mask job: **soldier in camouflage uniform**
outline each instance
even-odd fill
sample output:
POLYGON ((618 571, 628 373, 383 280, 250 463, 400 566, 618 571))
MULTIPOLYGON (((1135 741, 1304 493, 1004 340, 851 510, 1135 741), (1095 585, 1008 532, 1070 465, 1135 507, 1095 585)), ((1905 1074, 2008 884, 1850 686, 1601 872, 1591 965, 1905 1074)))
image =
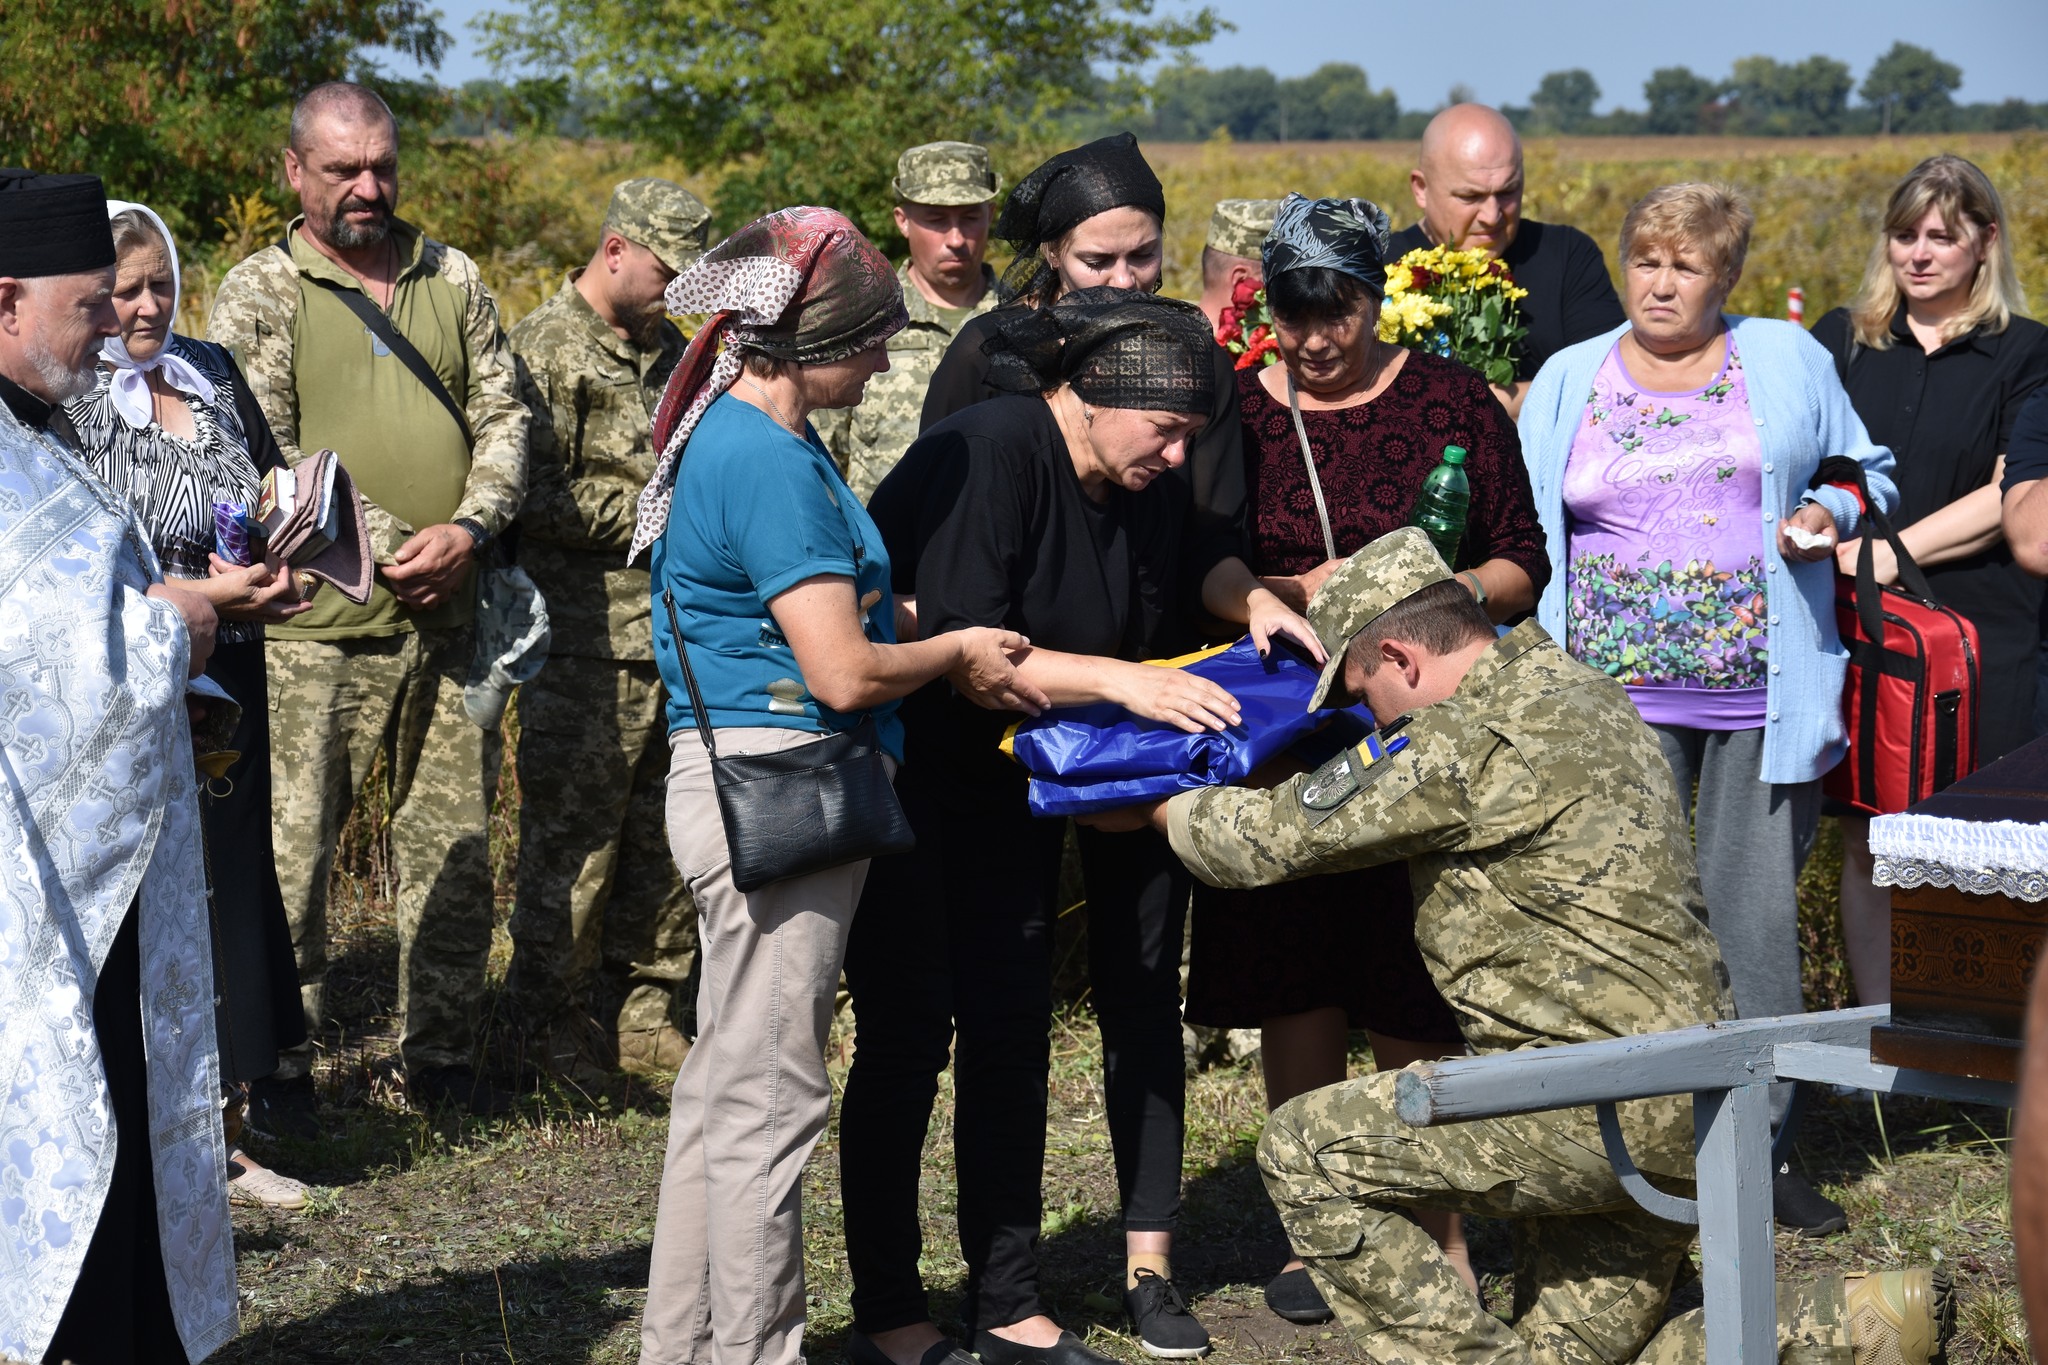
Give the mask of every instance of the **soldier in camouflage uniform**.
POLYGON ((986 149, 973 143, 937 142, 908 149, 901 155, 892 185, 897 201, 893 219, 909 245, 909 258, 899 272, 910 323, 888 341, 889 370, 871 379, 859 407, 816 412, 811 419, 855 494, 865 501, 918 435, 920 415, 930 377, 963 323, 1000 302, 994 274, 983 262, 994 200, 1001 190, 986 149))
MULTIPOLYGON (((398 882, 399 994, 408 1095, 417 1103, 499 1108, 506 1097, 478 1086, 471 1061, 494 914, 486 819, 500 764, 498 740, 467 719, 462 696, 474 653, 475 566, 481 549, 510 523, 524 496, 528 414, 516 397, 513 362, 494 302, 471 259, 397 218, 397 126, 387 107, 368 89, 339 82, 314 88, 295 111, 284 167, 304 207, 282 241, 237 264, 221 282, 208 335, 232 349, 287 461, 326 447, 336 451, 362 495, 377 574, 370 602, 359 608, 331 590, 315 596, 311 610, 267 631, 277 868, 292 931, 310 1032, 324 1024, 328 882, 338 838, 374 757, 382 753, 390 783, 390 840, 398 882), (367 298, 438 379, 439 394, 351 310, 348 297, 367 298)), ((309 1052, 287 1053, 266 1103, 283 1110, 312 1104, 309 1052)))
POLYGON ((1209 320, 1212 330, 1220 330, 1222 309, 1233 305, 1235 292, 1240 283, 1249 282, 1255 287, 1263 286, 1262 245, 1276 218, 1280 201, 1273 199, 1225 199, 1215 204, 1201 257, 1203 289, 1198 305, 1209 320))
MULTIPOLYGON (((1194 873, 1214 886, 1248 887, 1408 858, 1417 898, 1416 939, 1473 1052, 1488 1054, 1678 1028, 1734 1016, 1725 969, 1708 928, 1682 808, 1656 740, 1616 682, 1573 660, 1533 621, 1496 639, 1491 624, 1419 530, 1407 527, 1362 549, 1320 590, 1309 612, 1331 658, 1310 708, 1349 691, 1384 717, 1412 713, 1403 750, 1374 762, 1356 749, 1268 791, 1214 788, 1183 794, 1151 812, 1194 873)), ((1694 1230, 1657 1219, 1633 1204, 1608 1165, 1591 1108, 1411 1129, 1395 1115, 1393 1071, 1298 1096, 1272 1114, 1258 1159, 1295 1251, 1358 1344, 1381 1365, 1650 1362, 1695 1365, 1705 1359, 1700 1310, 1658 1327, 1694 1230), (1514 1324, 1491 1317, 1407 1211, 1425 1207, 1516 1220, 1514 1324)), ((1780 1294, 1781 1345, 1846 1365, 1928 1360, 1937 1345, 1947 1286, 1924 1270, 1830 1280, 1780 1294)), ((1690 1194, 1694 1168, 1690 1097, 1668 1096, 1619 1105, 1621 1125, 1638 1166, 1677 1193, 1690 1194)))
POLYGON ((667 846, 663 800, 669 763, 663 695, 651 648, 649 572, 626 564, 637 496, 654 471, 650 415, 685 344, 662 304, 667 283, 703 255, 711 212, 689 192, 664 179, 640 178, 616 186, 595 255, 511 332, 523 398, 533 414, 527 502, 521 516, 520 560, 550 605, 552 635, 548 663, 521 691, 517 764, 523 793, 510 986, 522 1020, 540 1042, 545 1065, 567 1073, 581 1063, 673 1071, 685 1053, 696 942, 695 914, 667 846))

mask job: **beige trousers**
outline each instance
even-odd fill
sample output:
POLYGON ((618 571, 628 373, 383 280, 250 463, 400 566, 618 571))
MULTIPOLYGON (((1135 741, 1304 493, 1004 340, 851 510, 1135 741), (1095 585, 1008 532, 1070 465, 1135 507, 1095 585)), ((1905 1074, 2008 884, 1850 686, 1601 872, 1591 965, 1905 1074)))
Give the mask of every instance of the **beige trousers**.
MULTIPOLYGON (((734 888, 708 757, 694 729, 672 734, 666 818, 672 853, 698 910, 700 939, 699 1034, 676 1079, 642 1330, 642 1365, 792 1365, 800 1360, 805 1307, 799 1176, 828 1120, 831 1092, 823 1057, 851 920, 867 873, 865 861, 743 893, 734 888)), ((715 732, 721 755, 776 752, 816 740, 816 734, 778 728, 722 728, 715 732)))

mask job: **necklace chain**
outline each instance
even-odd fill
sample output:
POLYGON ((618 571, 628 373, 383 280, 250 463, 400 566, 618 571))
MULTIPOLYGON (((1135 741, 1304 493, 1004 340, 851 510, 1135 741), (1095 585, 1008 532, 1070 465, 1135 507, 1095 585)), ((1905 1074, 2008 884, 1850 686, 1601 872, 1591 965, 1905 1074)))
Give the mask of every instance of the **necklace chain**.
POLYGON ((741 382, 758 394, 767 405, 780 424, 795 434, 802 435, 796 425, 792 423, 772 397, 763 389, 743 373, 739 378, 741 382))

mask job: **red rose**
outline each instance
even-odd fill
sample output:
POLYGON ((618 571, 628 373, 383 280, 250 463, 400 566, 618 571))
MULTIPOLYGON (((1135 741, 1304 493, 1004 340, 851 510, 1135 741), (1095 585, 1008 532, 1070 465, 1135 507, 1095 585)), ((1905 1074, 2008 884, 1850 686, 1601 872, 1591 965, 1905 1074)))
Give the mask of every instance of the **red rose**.
POLYGON ((1217 331, 1217 339, 1220 344, 1226 345, 1242 340, 1242 328, 1237 320, 1226 313, 1225 318, 1225 324, 1217 331))
POLYGON ((1248 308, 1255 302, 1260 286, 1252 280, 1246 279, 1239 281, 1233 290, 1232 303, 1240 309, 1248 308))
POLYGON ((1424 268, 1417 267, 1412 270, 1411 292, 1426 292, 1436 284, 1437 278, 1435 273, 1424 268))

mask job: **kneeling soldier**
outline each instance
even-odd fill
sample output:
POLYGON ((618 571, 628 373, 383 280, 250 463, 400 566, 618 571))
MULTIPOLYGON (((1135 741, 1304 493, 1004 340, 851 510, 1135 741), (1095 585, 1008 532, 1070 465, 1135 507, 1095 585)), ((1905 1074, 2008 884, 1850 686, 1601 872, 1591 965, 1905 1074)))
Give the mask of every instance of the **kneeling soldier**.
MULTIPOLYGON (((1331 657, 1310 707, 1363 699, 1378 717, 1410 716, 1401 750, 1373 762, 1356 749, 1268 791, 1215 787, 1179 795, 1149 812, 1195 875, 1218 887, 1250 887, 1408 858, 1417 902, 1416 940, 1473 1053, 1490 1054, 1687 1027, 1734 1015, 1724 965, 1708 928, 1683 811, 1657 743, 1616 681, 1574 660, 1533 621, 1501 636, 1417 528, 1384 536, 1354 555, 1318 593, 1308 613, 1331 657)), ((1703 1311, 1658 1326, 1695 1232, 1640 1210, 1609 1167, 1591 1107, 1411 1129, 1395 1113, 1393 1071, 1298 1096, 1271 1115, 1258 1149, 1262 1172, 1295 1251, 1356 1341, 1382 1365, 1704 1361, 1703 1311), (1517 1221, 1513 1325, 1492 1317, 1407 1212, 1428 1207, 1517 1221)), ((1954 1321, 1947 1275, 1923 1269, 1833 1278, 1780 1292, 1780 1345, 1863 1365, 1916 1365, 1935 1356, 1954 1321)), ((1619 1105, 1621 1126, 1638 1167, 1676 1192, 1690 1195, 1695 1165, 1689 1095, 1619 1105)))

